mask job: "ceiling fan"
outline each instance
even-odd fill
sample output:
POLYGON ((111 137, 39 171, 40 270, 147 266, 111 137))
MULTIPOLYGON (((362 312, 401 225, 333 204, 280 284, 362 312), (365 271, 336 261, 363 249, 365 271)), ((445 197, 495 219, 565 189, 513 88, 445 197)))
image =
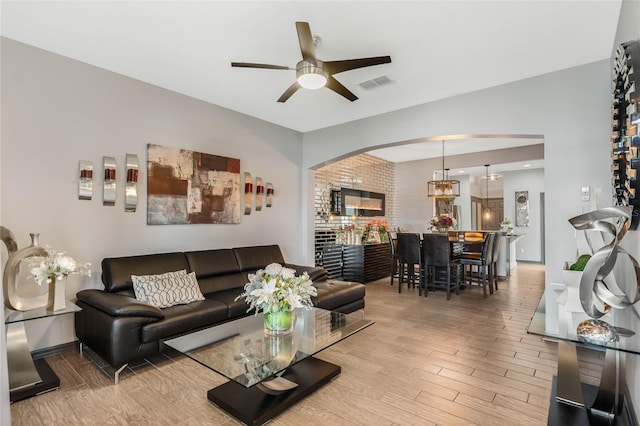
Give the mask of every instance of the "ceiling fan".
POLYGON ((385 56, 325 62, 317 59, 315 52, 316 45, 308 22, 295 22, 301 51, 303 59, 297 63, 295 68, 277 65, 240 62, 232 62, 231 67, 257 68, 281 70, 295 70, 297 79, 280 97, 277 102, 285 102, 301 87, 309 89, 317 89, 326 87, 353 102, 359 98, 333 77, 334 74, 350 70, 392 62, 390 56, 385 56))

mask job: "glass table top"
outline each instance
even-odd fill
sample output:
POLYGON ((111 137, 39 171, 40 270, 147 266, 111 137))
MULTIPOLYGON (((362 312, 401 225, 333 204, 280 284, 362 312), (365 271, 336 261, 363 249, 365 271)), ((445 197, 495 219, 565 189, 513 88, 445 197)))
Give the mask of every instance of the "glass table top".
POLYGON ((25 311, 16 311, 5 306, 4 310, 5 320, 5 324, 25 321, 71 313, 81 311, 81 308, 68 300, 67 299, 65 309, 54 311, 49 310, 45 307, 42 307, 25 311))
POLYGON ((316 308, 295 310, 295 327, 293 332, 282 336, 266 336, 264 330, 264 317, 262 313, 246 317, 165 341, 166 345, 235 382, 247 387, 260 383, 302 360, 318 352, 375 323, 365 319, 360 311, 348 315, 316 308))
POLYGON ((636 354, 640 354, 640 306, 636 305, 624 310, 613 309, 599 319, 607 323, 613 327, 618 337, 617 341, 611 342, 588 340, 578 336, 576 330, 581 321, 591 319, 585 312, 559 312, 559 333, 554 333, 547 330, 545 324, 545 301, 543 296, 528 328, 528 333, 538 335, 552 339, 563 340, 597 348, 610 349, 636 354))

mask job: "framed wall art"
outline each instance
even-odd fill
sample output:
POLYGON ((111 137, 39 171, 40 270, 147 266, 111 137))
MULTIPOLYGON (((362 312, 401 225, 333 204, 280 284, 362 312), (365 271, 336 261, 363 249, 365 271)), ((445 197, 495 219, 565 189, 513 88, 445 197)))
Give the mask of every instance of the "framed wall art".
POLYGON ((528 191, 516 191, 515 194, 516 223, 514 224, 518 227, 529 227, 529 204, 528 191))
POLYGON ((210 223, 215 224, 240 224, 241 210, 240 160, 232 158, 170 147, 148 144, 147 211, 147 223, 153 225, 210 223))

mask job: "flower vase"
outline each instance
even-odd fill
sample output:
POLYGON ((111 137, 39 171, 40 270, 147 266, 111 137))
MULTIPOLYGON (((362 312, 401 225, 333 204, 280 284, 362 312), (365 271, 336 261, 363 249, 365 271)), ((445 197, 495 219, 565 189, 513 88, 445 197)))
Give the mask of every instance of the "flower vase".
POLYGON ((270 335, 283 335, 291 333, 294 328, 294 318, 293 311, 280 311, 276 312, 264 313, 264 326, 265 334, 270 335))
POLYGON ((446 227, 439 227, 438 230, 439 233, 446 233, 448 232, 448 228, 446 227))
POLYGON ((53 276, 49 284, 49 289, 47 306, 47 310, 53 311, 57 311, 62 310, 66 308, 66 284, 67 276, 61 276, 57 277, 53 276))

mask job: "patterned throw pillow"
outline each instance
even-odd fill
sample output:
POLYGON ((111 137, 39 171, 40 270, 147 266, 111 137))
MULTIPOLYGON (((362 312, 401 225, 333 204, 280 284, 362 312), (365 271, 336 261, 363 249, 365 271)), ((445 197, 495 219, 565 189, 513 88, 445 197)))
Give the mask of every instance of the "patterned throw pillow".
POLYGON ((191 302, 205 299, 201 292, 194 272, 187 274, 185 270, 156 275, 138 276, 132 275, 133 288, 137 299, 160 308, 164 308, 180 304, 186 304, 191 302))

